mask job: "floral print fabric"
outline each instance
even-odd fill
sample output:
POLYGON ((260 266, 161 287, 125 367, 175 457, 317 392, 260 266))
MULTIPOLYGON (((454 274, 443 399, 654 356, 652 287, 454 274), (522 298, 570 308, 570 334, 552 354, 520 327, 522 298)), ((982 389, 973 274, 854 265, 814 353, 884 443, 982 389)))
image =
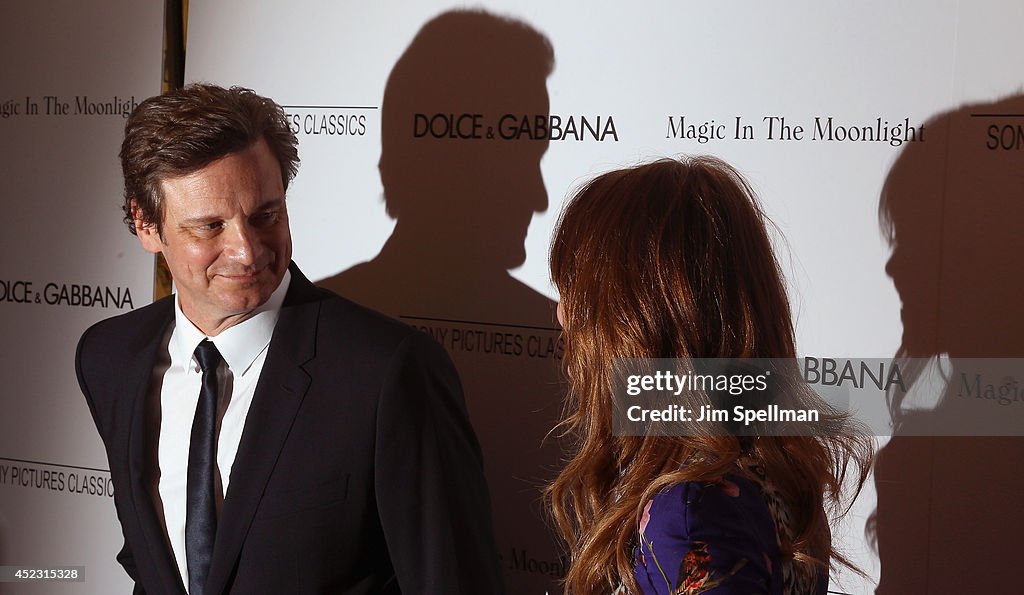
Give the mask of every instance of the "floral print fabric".
POLYGON ((757 476, 734 474, 715 482, 686 482, 675 485, 658 494, 646 504, 639 526, 634 575, 644 595, 732 595, 780 595, 794 593, 825 594, 827 580, 793 580, 791 565, 780 562, 778 531, 789 529, 779 526, 778 511, 766 501, 766 491, 771 492, 757 476), (794 584, 807 585, 795 592, 794 584))

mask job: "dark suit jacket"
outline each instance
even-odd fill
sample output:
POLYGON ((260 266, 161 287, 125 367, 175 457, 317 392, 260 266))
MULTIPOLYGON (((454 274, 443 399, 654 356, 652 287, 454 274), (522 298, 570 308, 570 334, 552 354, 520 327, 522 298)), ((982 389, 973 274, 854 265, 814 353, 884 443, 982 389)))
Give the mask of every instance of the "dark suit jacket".
MULTIPOLYGON (((391 593, 488 594, 502 592, 479 447, 469 422, 458 377, 444 350, 428 336, 312 285, 293 264, 291 282, 243 431, 220 516, 206 594, 391 593)), ((147 307, 95 324, 80 339, 76 359, 79 382, 105 446, 115 489, 114 500, 126 543, 118 558, 136 584, 136 593, 183 594, 184 589, 152 497, 157 437, 146 433, 145 417, 154 413, 148 396, 155 360, 173 316, 173 298, 165 298, 147 307)))

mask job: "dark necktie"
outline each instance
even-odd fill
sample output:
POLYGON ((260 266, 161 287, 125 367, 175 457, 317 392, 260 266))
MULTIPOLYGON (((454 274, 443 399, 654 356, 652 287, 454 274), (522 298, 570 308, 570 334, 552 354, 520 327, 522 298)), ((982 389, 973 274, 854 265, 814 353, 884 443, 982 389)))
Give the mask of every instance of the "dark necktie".
POLYGON ((187 477, 187 500, 185 534, 185 545, 188 573, 189 595, 202 595, 212 556, 217 522, 214 478, 216 445, 216 420, 218 391, 217 370, 222 358, 214 344, 205 338, 196 349, 195 356, 202 370, 202 385, 193 423, 189 451, 187 477))

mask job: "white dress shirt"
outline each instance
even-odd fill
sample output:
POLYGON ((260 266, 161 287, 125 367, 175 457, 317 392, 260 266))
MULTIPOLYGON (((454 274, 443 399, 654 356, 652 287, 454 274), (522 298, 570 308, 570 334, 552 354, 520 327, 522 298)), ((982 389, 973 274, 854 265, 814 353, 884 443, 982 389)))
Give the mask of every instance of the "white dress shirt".
MULTIPOLYGON (((188 458, 191 430, 201 388, 202 371, 193 354, 200 341, 208 338, 182 314, 176 294, 174 324, 167 340, 167 350, 155 368, 150 397, 154 403, 159 402, 159 412, 150 423, 159 433, 157 456, 159 469, 154 497, 158 511, 162 509, 167 536, 186 590, 189 583, 185 549, 186 494, 188 458)), ((230 481, 230 471, 236 455, 247 415, 266 357, 269 345, 290 280, 290 272, 286 272, 281 283, 268 300, 249 318, 210 338, 225 361, 218 368, 218 393, 217 442, 215 479, 218 514, 230 481)))

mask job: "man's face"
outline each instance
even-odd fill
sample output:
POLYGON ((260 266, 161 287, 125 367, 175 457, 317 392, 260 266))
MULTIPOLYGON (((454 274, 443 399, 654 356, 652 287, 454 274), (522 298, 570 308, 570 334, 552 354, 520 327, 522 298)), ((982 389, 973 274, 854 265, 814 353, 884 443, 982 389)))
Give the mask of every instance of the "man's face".
POLYGON ((138 235, 144 247, 151 252, 162 252, 175 282, 182 311, 199 329, 212 336, 247 318, 252 311, 267 301, 282 279, 291 259, 291 241, 280 165, 263 139, 248 148, 226 156, 191 174, 164 179, 161 183, 163 205, 162 238, 154 225, 144 227, 136 220, 138 235))

